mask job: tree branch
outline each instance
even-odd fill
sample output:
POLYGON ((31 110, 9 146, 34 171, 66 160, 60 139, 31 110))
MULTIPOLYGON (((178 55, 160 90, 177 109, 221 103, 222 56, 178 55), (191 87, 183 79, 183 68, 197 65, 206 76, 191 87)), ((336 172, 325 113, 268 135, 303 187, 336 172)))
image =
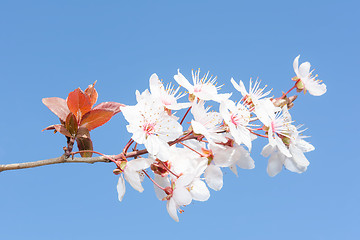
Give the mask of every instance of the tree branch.
POLYGON ((88 163, 92 164, 98 162, 110 162, 106 157, 102 156, 98 157, 84 158, 70 158, 72 157, 67 158, 66 159, 64 155, 59 157, 55 158, 37 161, 32 162, 18 163, 2 165, 0 165, 0 172, 10 170, 15 170, 20 169, 31 168, 48 165, 54 164, 65 163, 88 163))
MULTIPOLYGON (((48 165, 63 163, 87 163, 92 164, 98 162, 112 162, 105 156, 94 157, 80 158, 76 157, 72 158, 71 156, 66 158, 67 156, 63 155, 59 157, 43 160, 31 162, 19 163, 0 165, 0 172, 11 170, 15 170, 22 169, 31 168, 48 165)), ((136 150, 125 154, 121 153, 117 155, 107 155, 111 158, 116 160, 128 158, 134 158, 138 156, 143 155, 148 153, 146 149, 136 150)), ((197 139, 191 132, 169 143, 170 146, 176 143, 191 139, 197 139)))

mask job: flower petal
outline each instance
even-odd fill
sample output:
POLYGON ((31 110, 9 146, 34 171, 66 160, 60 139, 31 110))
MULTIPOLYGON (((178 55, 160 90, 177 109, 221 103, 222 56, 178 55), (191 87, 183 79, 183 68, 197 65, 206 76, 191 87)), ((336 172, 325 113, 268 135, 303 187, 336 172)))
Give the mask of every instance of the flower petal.
POLYGON ((205 183, 199 179, 195 179, 191 185, 190 188, 191 189, 190 192, 192 196, 193 199, 197 201, 207 201, 209 198, 210 197, 210 193, 205 183))
POLYGON ((179 219, 177 215, 177 207, 175 202, 172 198, 168 201, 167 202, 167 210, 170 216, 177 222, 179 222, 179 219))
POLYGON ((205 180, 209 187, 216 191, 218 191, 222 188, 223 184, 223 174, 220 168, 220 167, 213 165, 209 165, 205 171, 205 180))
POLYGON ((124 196, 126 190, 125 186, 125 182, 122 174, 121 174, 118 181, 117 186, 118 198, 120 202, 121 202, 124 196))

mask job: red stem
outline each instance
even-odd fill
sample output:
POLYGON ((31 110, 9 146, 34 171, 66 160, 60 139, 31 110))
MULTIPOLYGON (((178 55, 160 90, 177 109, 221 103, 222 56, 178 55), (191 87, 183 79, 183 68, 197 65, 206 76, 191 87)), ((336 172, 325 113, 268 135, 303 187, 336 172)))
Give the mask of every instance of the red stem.
POLYGON ((202 157, 204 157, 203 154, 200 153, 190 147, 185 144, 181 142, 178 144, 180 144, 184 146, 198 154, 202 157))
POLYGON ((145 170, 142 170, 144 173, 153 183, 155 185, 164 191, 165 191, 165 188, 162 187, 151 178, 145 170))
POLYGON ((165 169, 176 177, 179 178, 179 175, 178 175, 173 172, 166 166, 164 162, 160 161, 163 166, 165 169))
POLYGON ((189 107, 187 111, 183 117, 180 123, 180 126, 182 124, 185 118, 191 109, 193 107, 189 107))
POLYGON ((291 88, 279 98, 277 99, 282 99, 283 98, 295 88, 296 88, 297 83, 301 80, 300 79, 298 80, 297 80, 292 88, 291 88))

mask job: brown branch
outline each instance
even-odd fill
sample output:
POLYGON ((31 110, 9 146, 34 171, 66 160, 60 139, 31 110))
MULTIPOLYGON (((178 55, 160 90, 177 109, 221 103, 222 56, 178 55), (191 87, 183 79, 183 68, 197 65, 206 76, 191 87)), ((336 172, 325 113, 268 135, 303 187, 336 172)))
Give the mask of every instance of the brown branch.
MULTIPOLYGON (((67 159, 65 155, 55 158, 37 161, 31 162, 19 163, 0 165, 0 172, 11 170, 15 170, 22 169, 31 168, 48 165, 63 163, 87 163, 92 164, 98 162, 112 162, 107 158, 109 157, 115 160, 124 159, 124 157, 129 158, 133 158, 142 155, 146 154, 149 152, 145 149, 141 150, 135 150, 131 152, 125 153, 121 153, 117 155, 113 155, 94 157, 81 158, 75 157, 76 158, 68 157, 67 159)), ((193 134, 187 134, 169 143, 170 146, 176 143, 191 139, 197 139, 193 134)))
POLYGON ((12 164, 0 165, 0 172, 10 170, 15 170, 20 169, 31 168, 48 165, 54 164, 65 163, 88 163, 92 164, 98 162, 110 162, 106 157, 102 156, 98 157, 84 158, 70 158, 72 157, 67 158, 66 159, 64 155, 63 156, 55 158, 37 161, 33 162, 17 163, 12 164))

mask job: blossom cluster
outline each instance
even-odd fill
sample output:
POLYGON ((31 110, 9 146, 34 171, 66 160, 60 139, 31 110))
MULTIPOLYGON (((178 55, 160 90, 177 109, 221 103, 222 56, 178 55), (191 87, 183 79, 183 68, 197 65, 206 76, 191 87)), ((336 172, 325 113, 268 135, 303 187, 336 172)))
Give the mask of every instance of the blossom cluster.
POLYGON ((133 106, 121 106, 121 111, 128 123, 127 131, 132 134, 130 141, 124 149, 124 156, 121 160, 115 173, 120 175, 117 186, 118 197, 121 202, 125 193, 125 179, 135 190, 143 192, 142 182, 145 176, 153 182, 156 195, 159 200, 166 201, 167 212, 175 221, 179 221, 177 213, 182 212, 182 208, 193 201, 207 201, 210 196, 209 188, 219 192, 223 186, 223 169, 228 168, 237 176, 237 168, 252 169, 256 166, 250 154, 253 142, 258 137, 266 138, 269 142, 263 147, 262 156, 269 157, 267 171, 270 176, 275 176, 284 168, 292 172, 301 173, 307 170, 309 162, 303 153, 315 150, 313 146, 305 141, 299 126, 295 126, 289 111, 293 107, 296 96, 288 97, 287 93, 296 88, 297 92, 308 92, 312 95, 319 96, 326 92, 326 85, 313 77, 309 62, 298 64, 299 56, 294 59, 293 65, 296 76, 292 80, 296 82, 288 92, 277 98, 270 96, 271 90, 266 90, 258 80, 254 81, 250 80, 249 88, 241 81, 230 79, 236 93, 219 93, 220 88, 217 84, 217 78, 206 74, 200 76, 200 70, 192 72, 192 83, 178 70, 174 78, 179 87, 169 84, 165 85, 155 73, 150 77, 149 88, 141 93, 136 91, 137 104, 133 106), (138 155, 132 160, 127 159, 127 151, 134 142, 134 152, 142 143, 149 154, 145 157, 138 155), (220 109, 216 111, 207 104, 212 101, 220 109), (187 110, 183 116, 176 116, 181 109, 187 110), (186 88, 185 93, 180 92, 182 88, 186 88), (230 100, 233 96, 237 101, 230 100), (185 118, 190 121, 184 122, 185 118))

